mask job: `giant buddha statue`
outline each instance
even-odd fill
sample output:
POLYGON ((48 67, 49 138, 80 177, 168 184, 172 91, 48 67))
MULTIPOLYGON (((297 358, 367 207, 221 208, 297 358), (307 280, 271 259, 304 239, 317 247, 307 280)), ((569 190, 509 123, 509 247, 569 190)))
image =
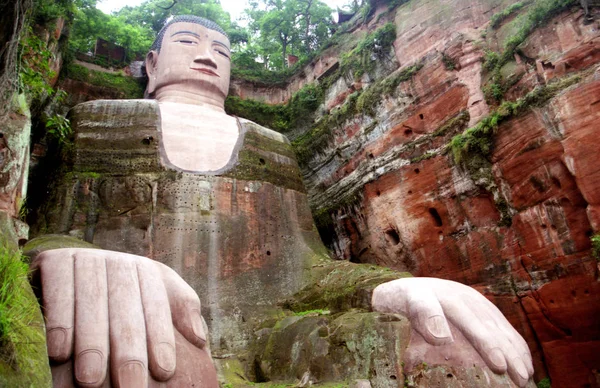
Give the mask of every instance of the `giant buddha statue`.
MULTIPOLYGON (((194 16, 177 16, 164 26, 146 59, 149 100, 93 101, 76 106, 71 113, 76 138, 68 156, 69 164, 57 177, 46 206, 41 227, 46 232, 79 237, 103 249, 68 248, 43 251, 34 261, 46 318, 49 354, 53 365, 54 384, 58 387, 139 387, 158 386, 181 387, 218 387, 210 350, 243 348, 253 335, 245 327, 246 318, 295 293, 312 280, 311 266, 327 255, 313 224, 301 176, 288 140, 280 134, 243 119, 229 116, 223 111, 230 79, 230 47, 227 35, 216 23, 194 16)), ((533 373, 531 356, 525 342, 494 306, 475 290, 455 282, 424 278, 407 278, 384 283, 373 291, 372 306, 375 311, 404 314, 422 341, 410 346, 424 352, 440 346, 471 346, 493 373, 508 374, 516 386, 526 386, 533 373)))

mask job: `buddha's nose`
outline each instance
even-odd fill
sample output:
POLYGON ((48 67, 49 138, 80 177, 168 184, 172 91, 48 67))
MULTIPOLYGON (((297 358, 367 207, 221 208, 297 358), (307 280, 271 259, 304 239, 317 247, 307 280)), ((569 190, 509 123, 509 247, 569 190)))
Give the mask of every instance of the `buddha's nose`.
POLYGON ((194 59, 194 63, 197 63, 214 68, 215 69, 217 68, 217 64, 211 52, 207 49, 197 55, 194 59))

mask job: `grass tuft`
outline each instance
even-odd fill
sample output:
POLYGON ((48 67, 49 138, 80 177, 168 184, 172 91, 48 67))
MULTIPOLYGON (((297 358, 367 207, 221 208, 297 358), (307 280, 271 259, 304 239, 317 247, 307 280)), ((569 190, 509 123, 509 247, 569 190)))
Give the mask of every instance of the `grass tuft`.
POLYGON ((22 259, 21 252, 10 249, 1 243, 0 248, 0 361, 14 370, 27 372, 33 370, 31 362, 41 343, 46 343, 43 334, 43 330, 40 326, 39 313, 39 306, 36 299, 30 291, 28 280, 28 266, 22 259))

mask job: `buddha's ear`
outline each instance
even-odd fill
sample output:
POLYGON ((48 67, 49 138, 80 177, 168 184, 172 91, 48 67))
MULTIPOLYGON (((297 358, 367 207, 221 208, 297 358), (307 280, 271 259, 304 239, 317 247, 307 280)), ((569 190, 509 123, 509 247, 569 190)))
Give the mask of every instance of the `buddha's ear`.
POLYGON ((157 69, 156 67, 159 53, 155 50, 151 50, 147 55, 145 60, 146 70, 148 77, 147 93, 150 94, 154 93, 156 86, 156 75, 157 69))

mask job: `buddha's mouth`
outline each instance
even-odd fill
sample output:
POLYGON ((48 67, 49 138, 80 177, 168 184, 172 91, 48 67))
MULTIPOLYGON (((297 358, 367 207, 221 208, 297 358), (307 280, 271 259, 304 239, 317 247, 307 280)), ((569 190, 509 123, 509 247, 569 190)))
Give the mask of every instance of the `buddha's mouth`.
POLYGON ((217 73, 210 69, 206 68, 192 68, 192 69, 208 75, 219 77, 220 77, 217 73))

